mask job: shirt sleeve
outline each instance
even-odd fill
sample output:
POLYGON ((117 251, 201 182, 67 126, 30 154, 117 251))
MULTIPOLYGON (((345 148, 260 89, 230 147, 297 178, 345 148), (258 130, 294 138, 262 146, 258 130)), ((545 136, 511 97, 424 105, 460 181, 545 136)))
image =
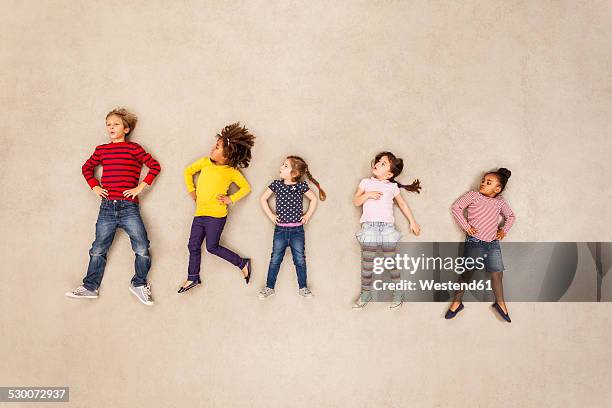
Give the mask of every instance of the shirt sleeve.
POLYGON ((234 202, 234 203, 241 199, 248 194, 251 190, 249 183, 239 170, 234 170, 233 173, 232 180, 240 189, 228 197, 234 202))
POLYGON ((300 190, 302 194, 306 193, 310 188, 307 182, 306 181, 302 181, 301 183, 300 190))
POLYGON ((149 170, 143 181, 149 185, 151 185, 154 179, 161 171, 161 167, 158 161, 156 160, 148 153, 138 144, 134 143, 134 149, 132 150, 132 154, 139 163, 146 165, 149 170))
POLYGON ((468 222, 463 213, 464 209, 472 203, 474 202, 475 195, 473 191, 470 191, 459 198, 455 201, 451 207, 452 213, 456 221, 465 232, 471 227, 468 222))
POLYGON ((366 180, 365 178, 361 180, 358 186, 358 188, 363 190, 366 191, 367 178, 366 180))
POLYGON ((278 180, 273 180, 267 187, 275 193, 277 193, 278 180))
POLYGON ((201 171, 205 158, 202 158, 192 163, 184 169, 184 178, 185 182, 188 192, 192 192, 196 190, 193 179, 193 176, 197 173, 201 171))
POLYGON ((97 146, 93 153, 82 166, 82 173, 89 186, 93 189, 96 186, 100 185, 99 181, 95 178, 94 171, 96 166, 100 165, 100 159, 99 150, 97 146))
POLYGON ((501 213, 504 219, 504 224, 502 228, 501 227, 502 231, 507 234, 508 232, 511 228, 516 218, 514 213, 506 201, 502 199, 501 213))
POLYGON ((393 197, 399 196, 398 195, 400 194, 400 190, 397 184, 398 183, 393 183, 393 191, 392 189, 393 197))

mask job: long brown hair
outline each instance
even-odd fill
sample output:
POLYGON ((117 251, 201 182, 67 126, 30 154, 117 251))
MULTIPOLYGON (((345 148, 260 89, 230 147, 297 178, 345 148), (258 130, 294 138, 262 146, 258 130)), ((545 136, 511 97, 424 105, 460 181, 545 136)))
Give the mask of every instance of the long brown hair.
POLYGON ((318 181, 314 178, 310 172, 307 164, 304 159, 298 156, 292 155, 286 158, 291 164, 292 172, 298 173, 291 179, 294 181, 299 181, 304 175, 316 186, 319 191, 319 199, 324 202, 326 198, 326 194, 321 187, 318 181))
POLYGON ((388 180, 397 184, 399 188, 403 188, 408 191, 415 192, 419 194, 421 189, 420 183, 419 179, 415 179, 411 184, 407 185, 402 184, 394 179, 403 171, 403 159, 397 157, 392 153, 387 151, 385 152, 381 152, 377 154, 372 162, 372 168, 379 161, 386 156, 390 163, 390 170, 393 176, 388 180))

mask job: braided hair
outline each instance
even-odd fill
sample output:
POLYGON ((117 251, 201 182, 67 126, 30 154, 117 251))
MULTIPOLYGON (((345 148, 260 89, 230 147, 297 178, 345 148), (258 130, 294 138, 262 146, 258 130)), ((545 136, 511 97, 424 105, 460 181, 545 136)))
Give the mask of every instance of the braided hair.
POLYGON ((390 163, 390 170, 393 176, 388 180, 397 184, 399 188, 402 188, 408 191, 415 192, 419 194, 421 189, 420 183, 419 179, 415 179, 411 184, 403 184, 394 179, 403 171, 403 159, 396 157, 393 153, 386 151, 388 152, 381 152, 377 154, 372 162, 372 167, 379 161, 386 156, 390 163))
POLYGON ((239 122, 237 122, 224 127, 220 134, 215 136, 222 141, 223 152, 228 161, 228 166, 236 168, 247 168, 251 159, 251 148, 253 147, 255 138, 248 130, 245 126, 241 126, 239 122))
POLYGON ((314 178, 310 172, 306 163, 301 157, 292 155, 285 158, 290 161, 292 170, 298 174, 296 176, 292 177, 292 181, 299 181, 304 175, 316 186, 319 191, 319 197, 321 201, 325 201, 326 197, 326 194, 321 187, 318 181, 314 178))

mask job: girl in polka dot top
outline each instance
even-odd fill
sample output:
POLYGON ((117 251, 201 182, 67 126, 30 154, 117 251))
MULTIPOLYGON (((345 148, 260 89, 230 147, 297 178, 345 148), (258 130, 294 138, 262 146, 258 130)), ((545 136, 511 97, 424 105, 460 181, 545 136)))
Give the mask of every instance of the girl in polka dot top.
POLYGON ((326 200, 326 195, 317 181, 311 174, 305 161, 297 156, 288 156, 280 167, 279 178, 271 182, 261 197, 260 202, 265 213, 275 226, 271 258, 268 270, 266 286, 259 292, 259 298, 264 299, 273 295, 277 276, 287 247, 290 247, 297 274, 300 295, 309 298, 313 296, 307 285, 307 271, 305 259, 305 237, 303 225, 307 224, 317 205, 317 198, 303 178, 305 176, 318 188, 321 201, 326 200), (276 214, 271 211, 268 200, 273 193, 275 195, 276 209, 276 214), (303 196, 307 197, 310 201, 307 212, 303 213, 303 196))

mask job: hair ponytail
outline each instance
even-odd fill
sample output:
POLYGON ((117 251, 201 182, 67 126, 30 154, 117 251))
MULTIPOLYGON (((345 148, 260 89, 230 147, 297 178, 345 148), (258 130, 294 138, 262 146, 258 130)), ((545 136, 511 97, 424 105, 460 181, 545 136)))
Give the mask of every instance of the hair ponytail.
POLYGON ((421 186, 420 185, 420 181, 419 179, 415 179, 411 184, 407 185, 401 184, 400 182, 393 180, 398 186, 400 188, 402 188, 410 192, 415 192, 420 195, 421 186))
POLYGON ((294 177, 294 181, 299 181, 304 175, 316 186, 319 191, 319 199, 323 202, 326 198, 326 194, 321 187, 318 181, 313 177, 308 168, 308 166, 304 159, 300 158, 302 157, 292 155, 286 158, 291 162, 292 171, 296 171, 298 176, 294 177))

